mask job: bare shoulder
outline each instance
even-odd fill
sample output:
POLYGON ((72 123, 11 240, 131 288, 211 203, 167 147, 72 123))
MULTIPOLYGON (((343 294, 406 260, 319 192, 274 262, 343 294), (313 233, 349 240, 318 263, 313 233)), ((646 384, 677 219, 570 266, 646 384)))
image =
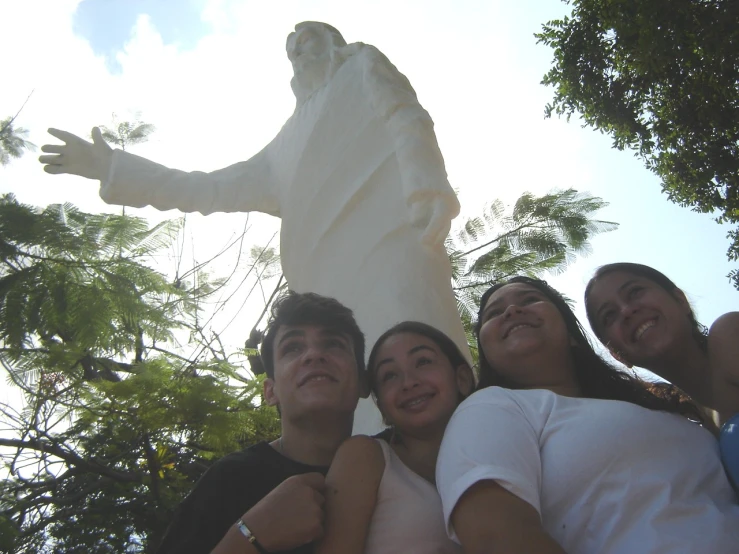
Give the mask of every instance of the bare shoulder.
POLYGON ((729 312, 719 317, 711 326, 708 337, 708 351, 712 368, 720 379, 739 387, 739 312, 729 312))
POLYGON ((367 436, 357 435, 350 438, 343 442, 336 454, 332 466, 332 470, 336 464, 347 468, 351 468, 355 470, 360 467, 364 470, 371 469, 379 469, 381 473, 385 464, 383 452, 378 440, 367 436))
POLYGON ((716 319, 710 328, 709 335, 709 342, 722 341, 727 340, 739 342, 739 312, 728 312, 716 319))

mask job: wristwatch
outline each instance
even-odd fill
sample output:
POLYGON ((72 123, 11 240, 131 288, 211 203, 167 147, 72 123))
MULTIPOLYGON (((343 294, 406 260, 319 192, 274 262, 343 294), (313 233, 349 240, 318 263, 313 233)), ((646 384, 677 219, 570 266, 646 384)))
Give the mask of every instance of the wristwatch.
POLYGON ((252 532, 240 517, 235 524, 236 527, 241 533, 254 547, 260 554, 270 554, 258 541, 255 536, 252 532))

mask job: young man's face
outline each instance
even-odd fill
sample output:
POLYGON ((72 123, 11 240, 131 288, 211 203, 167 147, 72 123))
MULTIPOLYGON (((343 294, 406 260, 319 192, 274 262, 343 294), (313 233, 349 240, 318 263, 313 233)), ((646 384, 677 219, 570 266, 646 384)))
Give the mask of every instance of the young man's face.
POLYGON ((349 335, 319 325, 283 325, 278 329, 273 346, 274 378, 265 380, 265 398, 270 405, 279 405, 283 419, 289 419, 315 414, 334 414, 352 417, 359 398, 359 376, 352 339, 349 335))

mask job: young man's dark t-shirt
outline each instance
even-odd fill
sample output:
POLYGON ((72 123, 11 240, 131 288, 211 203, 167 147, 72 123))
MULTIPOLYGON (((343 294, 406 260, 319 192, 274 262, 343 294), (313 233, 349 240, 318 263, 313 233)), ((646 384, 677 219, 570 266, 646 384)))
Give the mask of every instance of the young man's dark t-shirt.
MULTIPOLYGON (((282 455, 267 443, 263 442, 246 449, 226 456, 214 464, 202 477, 188 496, 178 508, 159 549, 156 554, 209 554, 239 518, 287 478, 294 475, 312 472, 319 472, 325 475, 328 468, 311 466, 296 462, 282 455)), ((309 554, 313 552, 313 546, 309 544, 284 552, 286 554, 309 554)))

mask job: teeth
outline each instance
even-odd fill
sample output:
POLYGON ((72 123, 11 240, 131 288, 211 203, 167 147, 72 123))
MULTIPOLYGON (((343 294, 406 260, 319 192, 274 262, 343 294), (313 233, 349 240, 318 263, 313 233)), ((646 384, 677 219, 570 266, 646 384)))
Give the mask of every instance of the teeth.
POLYGON ((532 327, 528 324, 518 324, 513 327, 508 331, 507 335, 509 335, 518 330, 522 328, 528 327, 532 327))
POLYGON ((651 320, 646 322, 639 326, 635 332, 635 340, 639 340, 646 330, 647 330, 655 325, 657 323, 653 320, 651 320))
POLYGON ((322 375, 317 375, 309 377, 306 381, 307 382, 314 381, 318 381, 329 380, 329 377, 322 375))
POLYGON ((409 407, 413 407, 427 400, 432 395, 426 395, 422 396, 407 402, 403 406, 407 408, 409 407))

